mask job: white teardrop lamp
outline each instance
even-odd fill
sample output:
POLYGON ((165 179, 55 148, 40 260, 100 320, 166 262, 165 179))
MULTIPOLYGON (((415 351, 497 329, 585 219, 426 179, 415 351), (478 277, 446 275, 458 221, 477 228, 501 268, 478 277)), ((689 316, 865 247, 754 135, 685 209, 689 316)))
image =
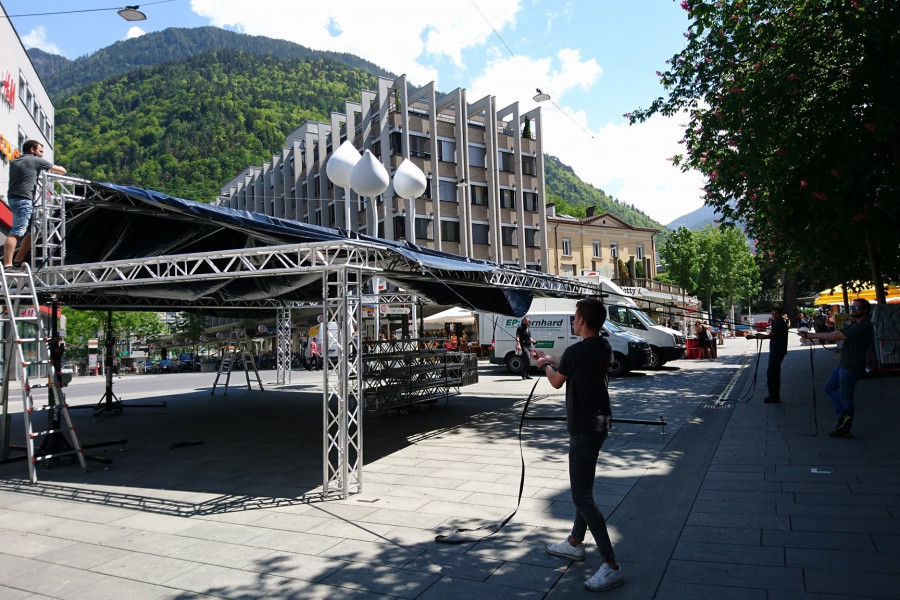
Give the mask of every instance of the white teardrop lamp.
POLYGON ((342 143, 336 151, 330 156, 326 165, 326 174, 330 181, 336 185, 345 188, 350 187, 350 179, 352 171, 362 157, 349 140, 342 143))
POLYGON ((423 171, 408 159, 404 159, 395 171, 393 179, 394 190, 400 197, 408 200, 412 200, 419 197, 425 190, 427 186, 427 180, 423 171))
POLYGON ((351 173, 349 182, 352 189, 362 196, 373 197, 382 194, 388 187, 390 183, 390 178, 388 173, 384 167, 372 154, 368 149, 353 168, 351 173))

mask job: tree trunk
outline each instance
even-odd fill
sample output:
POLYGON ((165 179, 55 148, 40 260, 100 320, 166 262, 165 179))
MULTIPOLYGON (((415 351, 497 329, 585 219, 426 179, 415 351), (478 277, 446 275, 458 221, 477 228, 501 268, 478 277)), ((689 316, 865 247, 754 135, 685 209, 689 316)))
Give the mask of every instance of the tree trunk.
POLYGON ((880 265, 880 257, 876 251, 868 229, 867 228, 865 237, 866 249, 872 274, 872 280, 875 288, 877 301, 879 305, 886 305, 886 300, 885 287, 880 265))
POLYGON ((796 313, 797 295, 796 270, 789 269, 784 272, 783 287, 782 312, 790 317, 796 313))

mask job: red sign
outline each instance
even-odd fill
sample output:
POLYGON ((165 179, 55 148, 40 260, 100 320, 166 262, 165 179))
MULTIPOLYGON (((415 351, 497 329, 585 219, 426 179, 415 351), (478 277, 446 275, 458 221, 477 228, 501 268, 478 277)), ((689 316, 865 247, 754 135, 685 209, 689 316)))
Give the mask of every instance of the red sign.
POLYGON ((14 107, 16 92, 16 84, 11 72, 7 71, 2 81, 2 96, 13 109, 14 107))

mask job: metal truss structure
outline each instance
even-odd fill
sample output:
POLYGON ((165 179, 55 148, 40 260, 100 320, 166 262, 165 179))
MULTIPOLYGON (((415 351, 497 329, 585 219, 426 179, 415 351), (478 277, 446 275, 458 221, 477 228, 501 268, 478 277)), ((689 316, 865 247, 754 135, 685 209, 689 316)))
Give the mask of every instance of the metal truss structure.
POLYGON ((426 403, 448 398, 451 392, 457 393, 463 382, 463 373, 467 370, 466 355, 458 352, 450 352, 442 348, 425 349, 419 347, 419 340, 403 340, 402 342, 384 341, 371 344, 367 347, 363 358, 364 372, 364 391, 365 411, 371 412, 406 409, 417 404, 426 403))
POLYGON ((282 306, 277 308, 276 319, 276 381, 277 385, 289 385, 291 382, 291 368, 292 356, 291 333, 291 308, 282 306))
MULTIPOLYGON (((44 173, 33 241, 35 256, 35 287, 40 299, 55 297, 67 305, 98 310, 256 310, 277 311, 279 383, 290 382, 290 308, 323 306, 323 323, 336 323, 338 335, 323 334, 325 363, 323 397, 324 432, 323 494, 344 497, 362 487, 362 415, 368 401, 364 400, 362 358, 357 335, 363 303, 413 303, 416 297, 407 293, 364 295, 363 290, 371 277, 403 279, 412 275, 459 287, 516 289, 539 295, 580 296, 598 292, 597 286, 542 273, 500 266, 479 270, 452 269, 451 261, 426 263, 415 259, 415 254, 390 247, 352 239, 270 246, 79 264, 67 260, 67 220, 105 204, 124 213, 152 213, 146 205, 110 187, 84 180, 44 173), (279 278, 291 276, 297 286, 315 287, 304 300, 262 296, 226 300, 206 291, 242 278, 279 278), (171 290, 181 283, 185 291, 172 298, 171 290), (338 352, 332 357, 328 345, 337 342, 338 352), (122 293, 126 288, 141 289, 139 294, 122 293)), ((416 402, 435 397, 439 386, 420 373, 407 369, 407 380, 421 385, 416 402)), ((443 361, 443 389, 460 379, 459 370, 446 355, 439 359, 424 358, 416 362, 436 371, 428 361, 443 361)), ((376 410, 387 406, 390 402, 384 398, 375 401, 376 410)), ((396 371, 398 363, 384 367, 396 371)))

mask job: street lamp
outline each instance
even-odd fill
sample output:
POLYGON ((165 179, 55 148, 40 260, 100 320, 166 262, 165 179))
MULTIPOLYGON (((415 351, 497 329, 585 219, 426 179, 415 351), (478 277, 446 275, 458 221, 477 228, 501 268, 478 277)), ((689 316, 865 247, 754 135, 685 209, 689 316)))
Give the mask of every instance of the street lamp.
POLYGON ((545 102, 551 100, 551 96, 549 94, 542 92, 539 88, 535 88, 537 93, 532 99, 536 102, 545 102))
POLYGON ((140 10, 138 4, 133 6, 127 6, 117 11, 117 14, 125 20, 130 22, 146 20, 146 15, 140 10))

